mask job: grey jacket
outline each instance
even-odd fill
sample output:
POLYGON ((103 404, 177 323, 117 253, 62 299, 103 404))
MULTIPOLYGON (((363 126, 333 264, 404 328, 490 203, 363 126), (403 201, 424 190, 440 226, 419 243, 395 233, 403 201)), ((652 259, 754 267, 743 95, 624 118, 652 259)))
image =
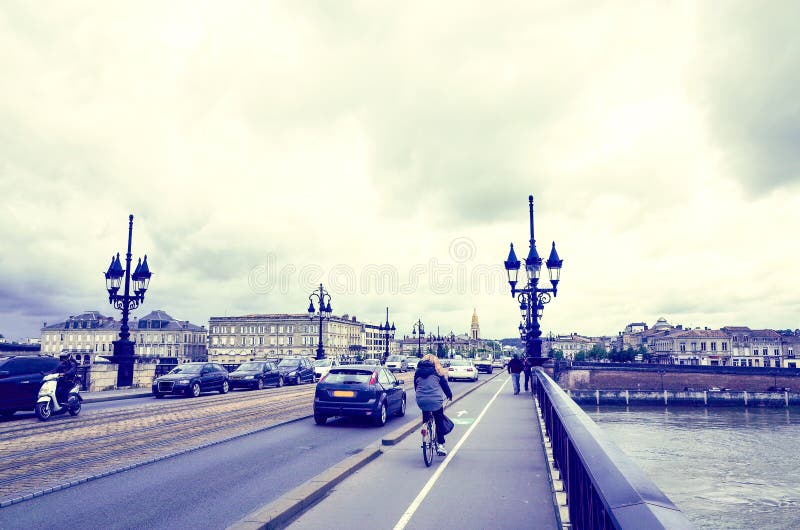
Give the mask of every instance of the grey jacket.
POLYGON ((434 365, 429 361, 424 361, 419 363, 414 376, 414 384, 417 404, 421 410, 425 412, 438 410, 443 407, 445 398, 452 399, 452 393, 446 378, 437 374, 434 365))

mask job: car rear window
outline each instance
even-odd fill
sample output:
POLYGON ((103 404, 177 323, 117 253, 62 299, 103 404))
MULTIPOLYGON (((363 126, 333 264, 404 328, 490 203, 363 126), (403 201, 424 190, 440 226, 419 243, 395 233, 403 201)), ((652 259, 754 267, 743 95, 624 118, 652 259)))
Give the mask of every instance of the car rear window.
POLYGON ((346 384, 359 384, 368 383, 374 372, 370 371, 353 369, 337 369, 335 370, 331 370, 325 379, 325 383, 346 384))

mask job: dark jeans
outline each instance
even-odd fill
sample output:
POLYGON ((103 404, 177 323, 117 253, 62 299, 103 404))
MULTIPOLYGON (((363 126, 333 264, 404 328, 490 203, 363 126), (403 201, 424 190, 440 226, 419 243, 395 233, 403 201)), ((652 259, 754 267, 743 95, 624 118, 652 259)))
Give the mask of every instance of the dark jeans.
POLYGON ((443 424, 444 416, 443 408, 438 409, 438 410, 430 412, 423 412, 423 417, 426 421, 429 414, 433 414, 434 419, 436 427, 437 443, 441 445, 445 444, 445 440, 443 424))
POLYGON ((529 384, 532 391, 531 372, 529 371, 524 371, 524 390, 527 392, 529 389, 529 384))

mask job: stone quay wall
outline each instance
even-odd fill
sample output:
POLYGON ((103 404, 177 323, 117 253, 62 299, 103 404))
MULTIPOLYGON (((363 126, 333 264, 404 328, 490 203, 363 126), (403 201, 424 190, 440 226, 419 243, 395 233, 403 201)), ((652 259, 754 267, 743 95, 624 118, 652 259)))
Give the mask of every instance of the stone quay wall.
MULTIPOLYGON (((118 365, 114 363, 96 363, 91 366, 89 374, 89 380, 88 391, 99 391, 116 389, 118 365)), ((134 363, 133 387, 149 389, 155 376, 156 363, 134 363)))
POLYGON ((624 364, 602 363, 574 363, 570 365, 557 364, 545 369, 563 389, 575 391, 594 390, 623 390, 644 392, 683 391, 704 391, 715 388, 726 389, 736 392, 766 392, 776 388, 782 389, 789 388, 796 392, 800 391, 800 369, 698 366, 624 364))

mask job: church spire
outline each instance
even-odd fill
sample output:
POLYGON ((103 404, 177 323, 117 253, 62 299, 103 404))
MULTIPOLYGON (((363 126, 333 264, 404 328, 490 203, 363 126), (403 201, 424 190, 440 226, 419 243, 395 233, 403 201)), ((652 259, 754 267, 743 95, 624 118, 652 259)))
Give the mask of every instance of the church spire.
POLYGON ((473 314, 471 324, 471 330, 470 335, 472 340, 478 340, 480 335, 479 324, 477 313, 476 309, 474 307, 473 314))

